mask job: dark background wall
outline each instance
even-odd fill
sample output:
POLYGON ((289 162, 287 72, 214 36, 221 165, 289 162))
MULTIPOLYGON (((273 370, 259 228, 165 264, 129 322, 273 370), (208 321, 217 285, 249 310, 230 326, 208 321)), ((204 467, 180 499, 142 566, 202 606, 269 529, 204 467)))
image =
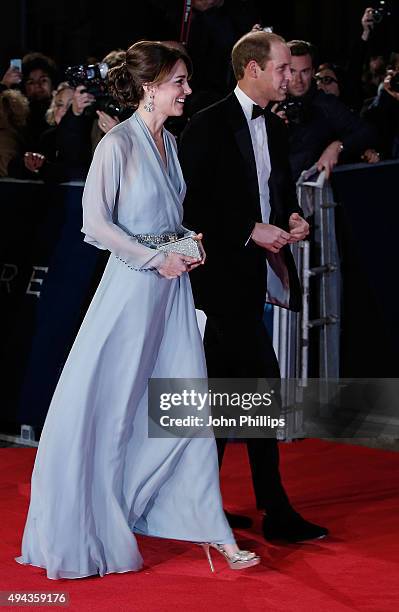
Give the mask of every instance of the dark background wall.
MULTIPOLYGON (((9 57, 19 57, 29 50, 40 50, 54 57, 61 66, 73 63, 79 63, 89 56, 103 57, 112 48, 125 48, 139 38, 165 39, 178 37, 181 15, 185 0, 148 0, 112 3, 108 0, 82 0, 78 2, 66 0, 15 0, 2 3, 2 33, 0 41, 0 67, 3 71, 8 65, 9 57), (164 13, 169 16, 169 25, 163 20, 164 13)), ((361 33, 360 19, 365 7, 378 3, 368 0, 225 0, 230 4, 239 6, 266 25, 273 25, 275 30, 287 38, 302 38, 313 41, 320 49, 320 58, 343 62, 350 53, 354 41, 361 33)), ((380 28, 378 48, 386 51, 399 50, 399 19, 398 0, 392 0, 391 5, 393 15, 380 28)))

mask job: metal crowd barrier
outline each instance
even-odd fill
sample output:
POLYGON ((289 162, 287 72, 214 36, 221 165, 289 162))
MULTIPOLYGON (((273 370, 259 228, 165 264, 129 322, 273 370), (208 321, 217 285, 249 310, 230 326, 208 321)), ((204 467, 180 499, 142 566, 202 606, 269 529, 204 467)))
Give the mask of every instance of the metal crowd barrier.
MULTIPOLYGON (((297 314, 274 307, 273 340, 281 370, 286 425, 279 433, 280 439, 289 440, 302 437, 301 389, 308 385, 309 377, 337 381, 341 378, 399 378, 399 326, 393 288, 399 262, 396 246, 396 239, 392 239, 392 224, 397 208, 396 186, 399 166, 399 161, 387 161, 375 165, 359 164, 339 167, 333 172, 331 182, 327 182, 323 173, 316 175, 314 167, 302 174, 297 185, 299 202, 313 229, 309 240, 292 246, 303 288, 303 311, 297 314), (339 234, 336 234, 337 211, 339 234), (345 271, 341 274, 342 262, 345 271), (298 384, 291 384, 294 378, 298 384)), ((320 385, 319 403, 321 412, 328 413, 330 398, 328 385, 320 385)))
POLYGON ((334 201, 331 186, 322 172, 315 181, 310 178, 315 172, 315 167, 300 176, 297 186, 298 200, 312 228, 310 240, 300 242, 292 246, 292 250, 302 284, 303 291, 302 312, 298 314, 276 307, 274 309, 273 342, 280 365, 282 378, 298 378, 304 385, 308 376, 309 352, 309 330, 315 328, 319 330, 318 347, 318 377, 323 378, 339 378, 340 310, 340 290, 341 280, 338 247, 335 230, 335 209, 337 205, 334 201), (317 317, 310 319, 310 280, 313 276, 316 280, 314 301, 317 306, 317 317), (311 250, 313 255, 311 263, 311 250))
POLYGON ((283 390, 283 407, 285 419, 285 427, 279 431, 279 438, 288 441, 302 436, 302 413, 297 407, 301 400, 301 387, 306 387, 309 373, 310 330, 317 329, 317 338, 313 345, 318 354, 318 378, 339 378, 340 310, 340 267, 337 241, 335 231, 335 209, 337 205, 334 201, 330 183, 325 178, 325 173, 317 173, 317 168, 313 167, 302 174, 297 184, 297 194, 299 203, 312 229, 309 239, 292 245, 292 251, 297 267, 302 286, 302 312, 296 313, 274 306, 273 311, 273 343, 280 366, 283 390), (310 286, 311 277, 315 279, 313 293, 310 286), (310 312, 316 310, 316 317, 310 318, 310 312))

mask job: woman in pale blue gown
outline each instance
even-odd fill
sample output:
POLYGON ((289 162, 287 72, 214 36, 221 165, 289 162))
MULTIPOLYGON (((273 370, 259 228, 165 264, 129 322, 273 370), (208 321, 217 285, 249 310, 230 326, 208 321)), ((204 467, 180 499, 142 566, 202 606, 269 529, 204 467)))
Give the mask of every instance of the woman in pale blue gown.
POLYGON ((160 43, 138 42, 127 51, 126 63, 110 71, 109 84, 115 95, 138 108, 131 118, 113 128, 98 144, 87 179, 83 200, 85 241, 111 252, 107 267, 68 358, 50 406, 40 442, 32 478, 31 500, 19 562, 45 568, 48 578, 75 578, 141 569, 142 559, 133 533, 204 543, 209 559, 209 545, 223 554, 232 569, 240 569, 259 563, 259 556, 238 549, 222 508, 218 476, 217 456, 214 438, 148 438, 147 387, 149 378, 206 378, 206 366, 187 273, 200 262, 175 253, 168 256, 138 241, 137 235, 149 234, 164 237, 171 233, 189 233, 181 224, 185 185, 177 158, 174 137, 162 127, 167 117, 182 115, 185 97, 191 92, 187 80, 190 62, 185 53, 160 43))

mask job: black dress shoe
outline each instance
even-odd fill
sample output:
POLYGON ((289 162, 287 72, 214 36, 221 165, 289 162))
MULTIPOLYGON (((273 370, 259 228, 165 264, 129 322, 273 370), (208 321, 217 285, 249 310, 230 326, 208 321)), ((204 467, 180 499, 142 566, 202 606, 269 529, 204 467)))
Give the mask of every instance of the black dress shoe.
POLYGON ((308 540, 321 539, 327 536, 329 532, 328 529, 312 523, 304 519, 301 515, 295 513, 288 518, 282 519, 265 516, 262 523, 264 537, 268 540, 285 540, 291 542, 300 542, 308 540))
POLYGON ((242 529, 247 529, 251 527, 253 523, 252 519, 246 516, 242 515, 235 514, 231 514, 225 510, 225 515, 228 522, 231 528, 242 529))

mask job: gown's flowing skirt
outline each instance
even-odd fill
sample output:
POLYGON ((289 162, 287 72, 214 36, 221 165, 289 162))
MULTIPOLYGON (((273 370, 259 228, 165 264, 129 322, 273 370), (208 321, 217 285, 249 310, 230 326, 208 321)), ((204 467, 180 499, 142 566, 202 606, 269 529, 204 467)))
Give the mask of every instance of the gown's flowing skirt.
POLYGON ((147 378, 198 378, 206 376, 202 344, 197 325, 188 275, 170 281, 151 271, 134 271, 112 255, 69 356, 53 398, 42 434, 32 478, 31 500, 19 562, 46 568, 48 578, 71 578, 141 569, 142 560, 133 531, 154 536, 193 541, 234 542, 233 537, 222 510, 219 486, 216 446, 213 438, 178 439, 174 438, 152 439, 147 438, 147 378))

